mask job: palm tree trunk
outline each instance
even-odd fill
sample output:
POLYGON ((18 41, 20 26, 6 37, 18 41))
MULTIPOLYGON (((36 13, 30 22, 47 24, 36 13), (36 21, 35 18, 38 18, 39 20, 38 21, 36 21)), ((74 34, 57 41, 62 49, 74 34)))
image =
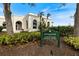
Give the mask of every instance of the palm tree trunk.
POLYGON ((4 9, 4 16, 6 21, 6 25, 7 33, 10 35, 14 34, 13 33, 12 21, 11 16, 10 3, 3 3, 4 9))
POLYGON ((79 36, 79 3, 77 3, 76 11, 75 16, 74 27, 74 34, 75 36, 79 36))

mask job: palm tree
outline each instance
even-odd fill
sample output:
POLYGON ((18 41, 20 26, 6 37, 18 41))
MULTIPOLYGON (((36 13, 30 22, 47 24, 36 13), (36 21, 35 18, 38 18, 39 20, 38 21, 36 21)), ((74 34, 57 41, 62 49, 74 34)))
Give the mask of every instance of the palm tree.
POLYGON ((44 16, 44 12, 40 12, 38 15, 40 18, 41 20, 42 16, 44 16))
POLYGON ((47 20, 51 15, 49 12, 47 15, 47 20))
POLYGON ((39 28, 41 32, 42 30, 42 22, 43 18, 42 17, 44 16, 44 12, 40 12, 38 15, 38 16, 40 19, 40 23, 39 28))
POLYGON ((12 4, 8 3, 3 3, 4 9, 4 16, 6 21, 6 25, 7 33, 10 35, 14 34, 13 33, 12 21, 11 16, 11 12, 10 5, 12 4))
POLYGON ((28 3, 29 6, 33 7, 37 4, 34 3, 28 3))
MULTIPOLYGON (((47 20, 51 15, 49 12, 47 15, 47 20)), ((49 30, 49 22, 47 22, 47 27, 49 30)))
POLYGON ((74 25, 74 34, 75 36, 79 36, 79 3, 77 3, 76 12, 74 16, 75 16, 74 25))

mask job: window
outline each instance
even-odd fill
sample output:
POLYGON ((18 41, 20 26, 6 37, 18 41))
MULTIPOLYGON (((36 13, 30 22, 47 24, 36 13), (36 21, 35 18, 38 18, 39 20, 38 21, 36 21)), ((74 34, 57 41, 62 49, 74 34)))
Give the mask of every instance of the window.
POLYGON ((16 30, 22 30, 22 22, 21 21, 17 21, 16 24, 16 30))
POLYGON ((3 27, 6 28, 6 22, 3 22, 3 27))
POLYGON ((47 26, 49 27, 50 26, 50 22, 47 22, 47 26))
POLYGON ((33 20, 33 29, 36 29, 37 27, 37 21, 35 20, 33 20))

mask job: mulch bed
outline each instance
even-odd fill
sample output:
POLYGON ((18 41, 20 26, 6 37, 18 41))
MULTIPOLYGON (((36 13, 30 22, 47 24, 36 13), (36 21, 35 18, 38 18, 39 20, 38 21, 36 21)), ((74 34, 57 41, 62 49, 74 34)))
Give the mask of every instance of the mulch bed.
POLYGON ((27 43, 20 45, 22 44, 17 44, 13 46, 1 45, 0 48, 0 56, 78 56, 79 54, 79 50, 76 50, 69 46, 64 43, 63 39, 61 39, 61 46, 62 47, 58 48, 55 41, 46 41, 42 47, 39 46, 38 42, 34 41, 36 42, 31 42, 27 43))

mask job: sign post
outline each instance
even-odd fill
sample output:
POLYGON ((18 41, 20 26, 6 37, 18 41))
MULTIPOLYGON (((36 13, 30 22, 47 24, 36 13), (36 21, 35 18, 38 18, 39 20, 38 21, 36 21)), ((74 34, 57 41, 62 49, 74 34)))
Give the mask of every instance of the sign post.
POLYGON ((57 42, 57 46, 60 47, 60 33, 56 31, 57 32, 50 31, 46 31, 48 32, 42 32, 41 35, 41 43, 40 43, 42 47, 42 44, 45 39, 46 40, 55 39, 57 42))

